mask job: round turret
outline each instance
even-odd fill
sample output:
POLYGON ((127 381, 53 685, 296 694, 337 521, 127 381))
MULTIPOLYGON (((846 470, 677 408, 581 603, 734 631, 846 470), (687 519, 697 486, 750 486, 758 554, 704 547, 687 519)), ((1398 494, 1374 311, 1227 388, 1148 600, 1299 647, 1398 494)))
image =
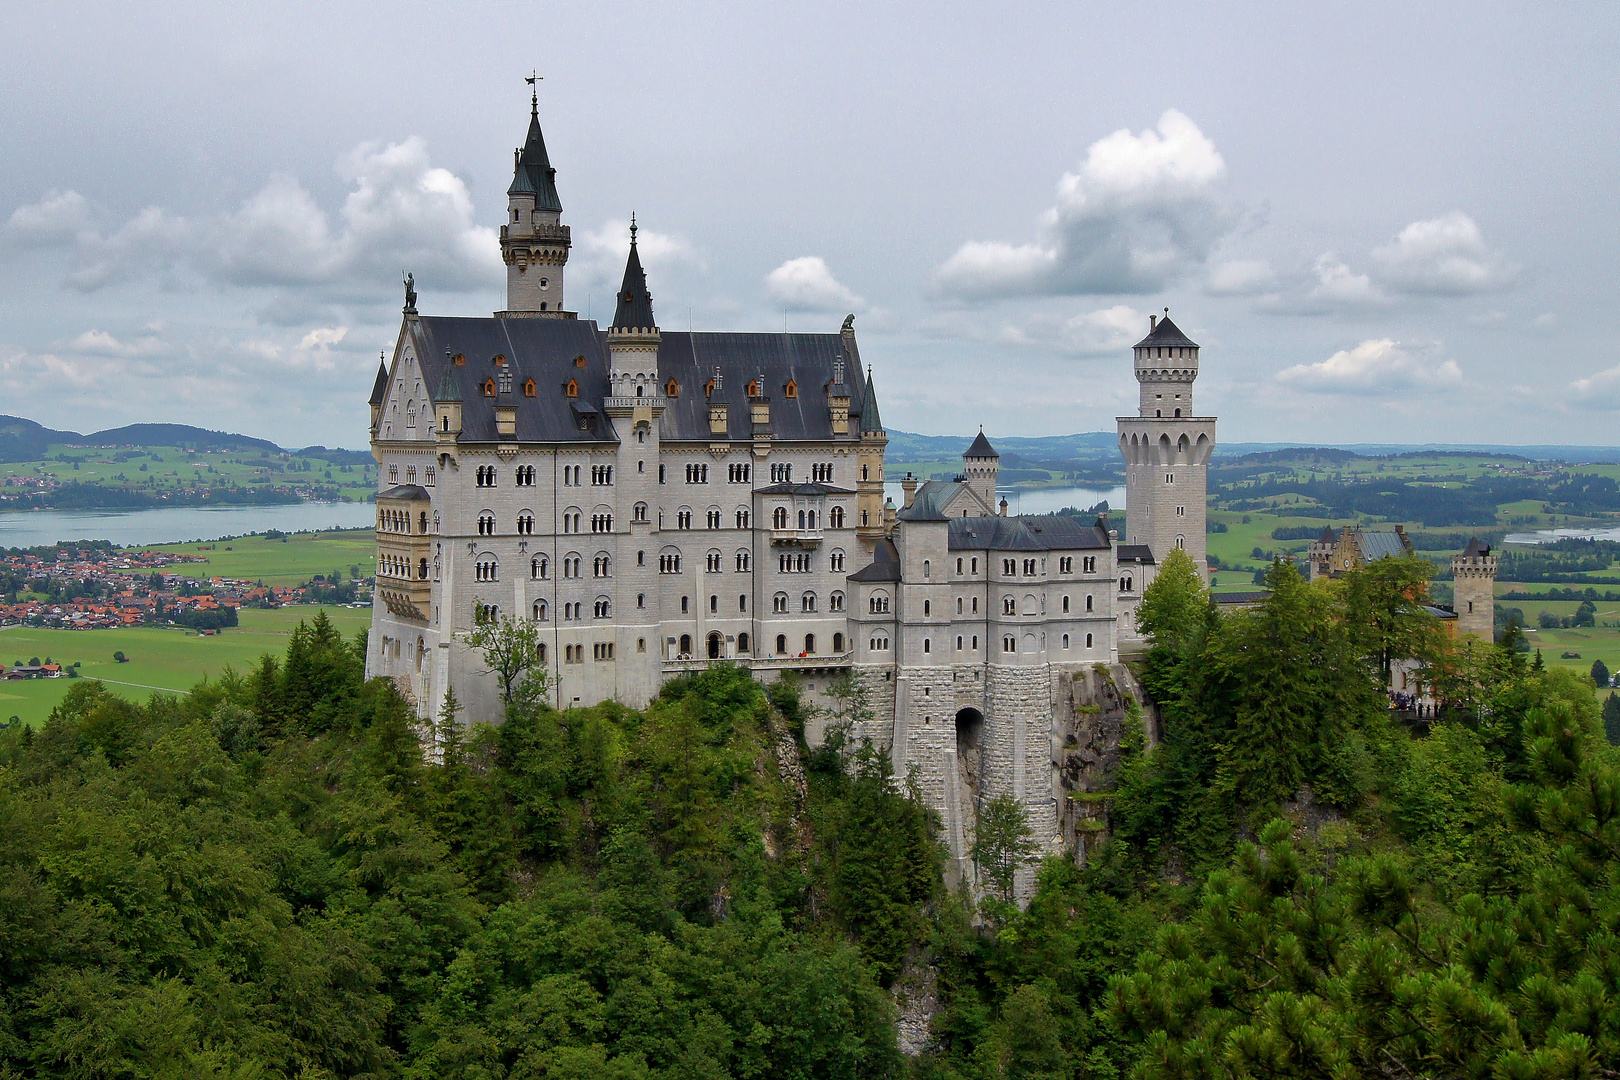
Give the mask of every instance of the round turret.
POLYGON ((1140 415, 1145 417, 1178 418, 1193 416, 1192 385, 1198 374, 1199 346, 1179 330, 1169 317, 1166 308, 1164 317, 1150 316, 1150 333, 1134 346, 1134 370, 1140 386, 1140 415))

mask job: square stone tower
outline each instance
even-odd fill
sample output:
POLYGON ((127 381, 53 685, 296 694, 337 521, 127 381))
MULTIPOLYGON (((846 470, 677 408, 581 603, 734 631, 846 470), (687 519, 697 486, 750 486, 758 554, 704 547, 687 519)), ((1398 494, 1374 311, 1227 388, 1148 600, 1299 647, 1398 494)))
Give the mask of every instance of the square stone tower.
POLYGON ((1199 346, 1184 335, 1169 318, 1167 308, 1163 319, 1150 316, 1150 333, 1134 347, 1134 366, 1140 389, 1139 416, 1117 418, 1121 451, 1127 466, 1127 526, 1129 543, 1147 545, 1160 565, 1171 548, 1183 548, 1207 578, 1206 525, 1207 464, 1215 446, 1215 418, 1194 416, 1192 388, 1198 373, 1199 346))
POLYGON ((1498 559, 1491 547, 1472 537, 1464 550, 1451 558, 1454 581, 1454 607, 1458 615, 1457 630, 1459 635, 1473 634, 1486 643, 1494 642, 1494 588, 1498 559))

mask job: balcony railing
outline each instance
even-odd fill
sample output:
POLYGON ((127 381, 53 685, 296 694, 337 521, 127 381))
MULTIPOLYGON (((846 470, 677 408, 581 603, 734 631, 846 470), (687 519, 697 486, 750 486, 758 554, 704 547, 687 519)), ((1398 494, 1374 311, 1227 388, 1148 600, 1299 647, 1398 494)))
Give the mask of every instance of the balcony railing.
POLYGON ((820 529, 776 529, 772 528, 770 541, 774 544, 812 546, 820 544, 824 538, 820 529))

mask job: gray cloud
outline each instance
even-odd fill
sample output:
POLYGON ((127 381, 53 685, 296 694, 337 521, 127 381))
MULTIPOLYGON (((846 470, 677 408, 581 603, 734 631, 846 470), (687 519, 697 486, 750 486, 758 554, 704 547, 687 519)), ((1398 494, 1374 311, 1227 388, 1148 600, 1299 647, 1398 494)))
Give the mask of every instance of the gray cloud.
POLYGON ((1466 214, 1454 212, 1438 218, 1410 223, 1388 244, 1373 250, 1373 259, 1378 266, 1380 280, 1391 287, 1412 295, 1462 296, 1497 290, 1511 283, 1518 274, 1517 268, 1487 246, 1478 224, 1466 214))

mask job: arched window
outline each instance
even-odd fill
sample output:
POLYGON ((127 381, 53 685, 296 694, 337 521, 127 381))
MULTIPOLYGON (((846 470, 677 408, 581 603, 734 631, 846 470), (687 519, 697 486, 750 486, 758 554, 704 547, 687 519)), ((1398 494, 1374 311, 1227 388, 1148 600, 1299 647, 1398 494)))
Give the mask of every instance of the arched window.
POLYGON ((611 557, 606 553, 600 553, 593 559, 593 576, 597 578, 605 578, 611 576, 611 557))
POLYGON ((1002 644, 1004 653, 1016 653, 1016 638, 1012 635, 1004 635, 1002 644))
POLYGON ((606 597, 600 597, 595 600, 593 607, 593 614, 596 619, 604 619, 610 617, 611 611, 611 601, 606 597))
POLYGON ((798 529, 803 532, 806 528, 807 511, 801 508, 797 513, 798 529))
POLYGON ((721 511, 717 508, 710 508, 706 513, 706 524, 708 529, 719 529, 721 526, 721 511))
POLYGON ((643 502, 639 502, 634 505, 633 512, 633 520, 636 522, 645 523, 648 519, 648 505, 643 502))
POLYGON ((1085 610, 1091 613, 1094 609, 1094 599, 1092 595, 1086 595, 1085 610))
POLYGON ((816 609, 817 598, 815 592, 807 591, 801 595, 801 612, 814 612, 816 609))
POLYGON ((1092 634, 1087 634, 1085 640, 1085 647, 1090 650, 1093 646, 1094 638, 1092 634))
POLYGON ((678 382, 671 377, 666 384, 665 392, 667 397, 672 398, 677 398, 679 393, 679 387, 678 382))
POLYGON ((428 576, 428 561, 426 557, 419 558, 419 576, 420 580, 427 580, 428 576))
POLYGON ((536 557, 531 560, 531 578, 537 580, 544 580, 548 575, 549 566, 548 561, 545 557, 536 557))
POLYGON ((548 614, 548 606, 546 600, 542 599, 536 601, 533 606, 533 617, 535 621, 546 621, 548 614))
POLYGON ((1063 634, 1061 640, 1062 648, 1066 650, 1070 648, 1070 635, 1066 634, 1063 634))
POLYGON ((833 529, 843 529, 845 521, 845 514, 844 509, 840 506, 833 506, 829 512, 829 526, 833 529))
POLYGON ((843 633, 834 633, 832 640, 832 650, 834 654, 842 654, 845 650, 845 641, 843 633))
POLYGON ((833 591, 829 597, 829 611, 836 612, 840 612, 844 610, 845 600, 845 594, 841 591, 833 591))
POLYGON ((479 516, 477 520, 478 534, 486 536, 495 534, 495 521, 492 514, 485 512, 479 516))
POLYGON ((1010 595, 1003 598, 1003 613, 1007 615, 1012 615, 1016 614, 1016 603, 1014 598, 1010 595))
POLYGON ((751 553, 745 549, 740 549, 736 552, 735 559, 735 569, 739 572, 745 572, 749 571, 751 564, 751 553))
POLYGON ((788 597, 786 593, 779 592, 773 596, 773 613, 788 613, 788 597))
POLYGON ((814 634, 806 634, 804 641, 804 652, 807 654, 814 654, 816 650, 816 640, 814 634))
POLYGON ((739 529, 745 529, 749 528, 749 510, 745 508, 738 508, 735 512, 734 518, 735 522, 735 527, 739 529))
POLYGON ((788 512, 786 508, 778 506, 773 511, 773 528, 777 530, 785 530, 788 526, 788 512))
POLYGON ((738 653, 746 654, 751 651, 749 633, 742 632, 737 635, 736 647, 738 653))
POLYGON ((1067 614, 1070 610, 1070 596, 1064 595, 1061 602, 1061 611, 1067 614))

